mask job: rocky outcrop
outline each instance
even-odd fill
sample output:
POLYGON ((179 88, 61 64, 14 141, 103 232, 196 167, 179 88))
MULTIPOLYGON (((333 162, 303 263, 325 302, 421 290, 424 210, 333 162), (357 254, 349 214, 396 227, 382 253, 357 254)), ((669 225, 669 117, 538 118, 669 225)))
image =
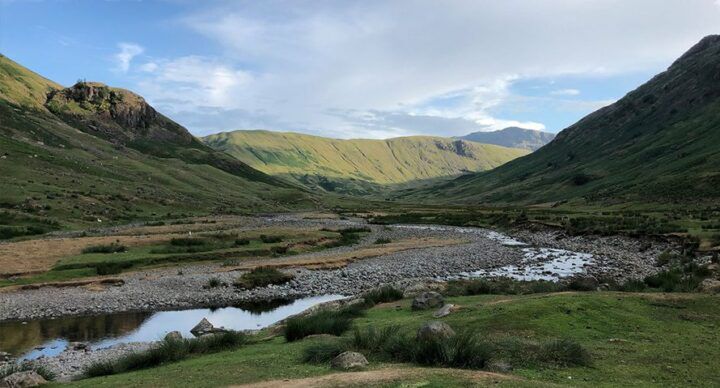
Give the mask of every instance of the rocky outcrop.
POLYGON ((432 308, 441 307, 444 303, 444 299, 442 295, 433 291, 428 292, 424 292, 416 296, 413 300, 411 306, 412 310, 424 310, 432 308))
POLYGON ((47 381, 40 375, 36 372, 31 370, 29 371, 23 371, 14 373, 6 377, 0 381, 0 387, 15 388, 36 387, 47 383, 47 381))
POLYGON ((422 340, 426 341, 431 340, 446 339, 451 337, 456 334, 454 330, 447 324, 443 322, 435 321, 424 323, 418 330, 416 336, 417 340, 422 340))
POLYGON ((215 329, 215 328, 212 323, 211 323, 206 319, 208 318, 203 318, 199 323, 190 330, 191 333, 197 337, 207 334, 208 334, 212 333, 215 329))
POLYGON ((362 368, 369 364, 365 356, 360 353, 350 351, 346 351, 335 357, 331 362, 331 367, 335 369, 346 370, 362 368))

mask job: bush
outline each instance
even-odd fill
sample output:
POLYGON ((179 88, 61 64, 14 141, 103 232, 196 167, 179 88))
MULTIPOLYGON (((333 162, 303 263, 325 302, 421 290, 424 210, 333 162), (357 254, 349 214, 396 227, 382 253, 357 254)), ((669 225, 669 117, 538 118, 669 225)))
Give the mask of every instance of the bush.
POLYGON ((170 245, 177 246, 187 247, 196 246, 201 246, 206 244, 209 242, 203 238, 174 238, 170 240, 170 245))
POLYGON ((129 354, 114 361, 100 361, 90 364, 84 371, 85 377, 97 377, 153 367, 170 362, 175 362, 186 358, 194 354, 202 354, 213 353, 225 350, 234 349, 247 343, 247 336, 239 332, 228 332, 194 339, 165 339, 157 346, 143 352, 129 354))
POLYGON ((287 246, 273 246, 275 247, 271 247, 270 251, 274 254, 277 255, 285 254, 289 251, 289 247, 287 246))
POLYGON ((340 235, 339 239, 330 243, 325 246, 330 247, 337 247, 351 245, 355 244, 360 241, 360 233, 367 233, 371 231, 371 229, 364 227, 356 227, 354 228, 347 228, 339 230, 340 235))
POLYGON ((272 236, 264 235, 264 234, 260 236, 261 241, 264 243, 278 243, 283 241, 281 240, 283 240, 281 236, 272 236))
POLYGON ((104 262, 100 263, 94 264, 97 274, 102 276, 109 275, 113 275, 121 273, 125 269, 129 268, 133 265, 131 263, 121 262, 104 262))
POLYGON ((388 238, 378 238, 377 240, 376 238, 375 244, 387 244, 391 242, 392 240, 388 238))
POLYGON ((303 362, 310 363, 325 363, 330 361, 337 356, 347 350, 347 348, 344 343, 338 340, 328 340, 324 341, 320 341, 312 344, 304 348, 302 358, 303 362))
POLYGON ((83 254, 100 253, 107 253, 105 254, 114 253, 118 253, 127 251, 127 247, 116 243, 104 245, 99 245, 89 246, 83 249, 82 252, 83 254))
POLYGON ((223 282, 217 278, 210 278, 204 288, 215 288, 223 286, 226 286, 226 283, 223 282))
POLYGON ((288 319, 286 323, 284 334, 287 341, 290 342, 304 338, 310 335, 321 334, 341 335, 350 328, 352 318, 357 315, 354 309, 343 309, 338 311, 328 310, 321 310, 312 314, 288 319))
POLYGON ((239 238, 235 240, 234 244, 237 246, 241 246, 248 245, 250 244, 250 240, 246 238, 239 238))
POLYGON ((494 279, 481 279, 461 280, 449 281, 445 294, 451 296, 464 296, 489 294, 506 295, 544 293, 564 291, 567 288, 561 284, 549 281, 542 280, 524 281, 505 277, 494 279))
POLYGON ((630 280, 629 280, 622 284, 619 288, 620 291, 629 292, 642 292, 646 290, 646 285, 643 281, 634 279, 630 280))
POLYGON ((544 343, 540 348, 539 355, 539 360, 546 362, 564 366, 589 366, 591 363, 591 357, 588 351, 577 342, 567 339, 561 339, 544 343))
POLYGON ((249 289, 267 286, 271 284, 283 284, 293 279, 293 275, 284 273, 272 267, 258 267, 242 275, 234 284, 235 287, 249 289))
POLYGON ((403 292, 400 290, 388 285, 387 285, 380 288, 373 290, 364 295, 364 300, 367 304, 374 305, 374 304, 391 302, 399 300, 403 298, 403 292))

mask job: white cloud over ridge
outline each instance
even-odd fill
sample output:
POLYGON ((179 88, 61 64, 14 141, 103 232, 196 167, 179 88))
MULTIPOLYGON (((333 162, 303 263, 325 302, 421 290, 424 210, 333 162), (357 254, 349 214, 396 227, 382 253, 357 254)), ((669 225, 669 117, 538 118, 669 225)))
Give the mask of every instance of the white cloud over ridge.
MULTIPOLYGON (((484 2, 453 0, 441 2, 426 0, 316 2, 271 0, 259 2, 224 2, 182 19, 180 23, 220 46, 222 51, 212 58, 191 55, 148 62, 139 67, 139 90, 197 133, 250 127, 302 131, 341 137, 382 137, 411 134, 460 135, 468 131, 497 129, 511 125, 543 130, 542 122, 498 115, 494 112, 514 99, 510 86, 518 79, 561 76, 570 74, 599 77, 635 71, 655 71, 665 66, 700 39, 720 26, 720 13, 711 1, 593 0, 569 2, 561 0, 484 2), (205 119, 194 125, 193 113, 205 119)), ((560 89, 550 93, 560 106, 565 98, 579 99, 579 89, 560 89)), ((605 103, 588 100, 587 107, 605 103)), ((133 56, 126 60, 126 71, 133 56)))
POLYGON ((119 52, 114 55, 114 58, 117 64, 117 69, 122 72, 128 72, 130 65, 131 61, 138 55, 142 54, 144 52, 144 48, 138 44, 132 43, 127 43, 123 42, 118 44, 119 52))

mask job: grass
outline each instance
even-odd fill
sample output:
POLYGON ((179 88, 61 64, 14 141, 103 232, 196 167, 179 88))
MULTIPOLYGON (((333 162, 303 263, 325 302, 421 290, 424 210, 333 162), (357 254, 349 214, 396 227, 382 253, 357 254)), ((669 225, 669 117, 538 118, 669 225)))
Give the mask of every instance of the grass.
POLYGON ((388 285, 372 290, 368 292, 363 296, 364 300, 367 305, 375 305, 375 304, 391 302, 399 300, 403 298, 403 292, 395 287, 388 285))
POLYGON ((377 240, 376 238, 375 244, 387 244, 392 242, 392 240, 388 238, 378 238, 377 240))
MULTIPOLYGON (((720 343, 717 324, 720 320, 718 297, 694 294, 642 294, 611 292, 591 292, 536 295, 483 295, 450 297, 447 301, 461 308, 443 319, 460 334, 465 330, 482 335, 481 339, 493 345, 493 355, 511 363, 516 380, 493 379, 500 386, 548 386, 565 385, 586 387, 609 386, 714 386, 720 384, 720 377, 712 360, 720 358, 720 348, 708 344, 720 343), (592 357, 592 366, 567 365, 563 357, 553 357, 553 361, 535 359, 544 346, 544 354, 554 353, 559 344, 549 345, 562 339, 581 345, 592 357)), ((238 385, 270 380, 282 380, 326 375, 335 372, 324 362, 307 363, 310 352, 317 356, 317 360, 328 358, 339 350, 345 350, 344 344, 354 341, 354 328, 340 339, 316 338, 290 342, 281 337, 253 343, 236 350, 189 358, 173 363, 167 363, 155 368, 73 382, 78 387, 113 386, 203 387, 238 385), (317 345, 325 348, 311 352, 307 349, 317 345)), ((422 323, 432 319, 431 312, 409 310, 410 300, 397 301, 402 309, 379 306, 366 310, 365 314, 354 319, 353 325, 362 332, 373 330, 397 331, 412 336, 422 323)), ((432 386, 466 386, 479 383, 464 378, 453 369, 440 376, 436 370, 424 369, 427 373, 414 378, 407 377, 397 378, 389 386, 434 382, 432 386)), ((403 365, 384 359, 369 351, 370 371, 380 368, 407 368, 403 365)), ((577 359, 572 346, 561 345, 563 353, 577 359)))
POLYGON ((234 284, 235 287, 246 289, 250 289, 267 286, 273 284, 277 285, 286 283, 294 278, 292 274, 287 274, 275 268, 269 267, 259 267, 245 273, 236 280, 234 284))
MULTIPOLYGON (((336 247, 352 245, 357 244, 360 240, 363 234, 371 232, 371 229, 366 227, 355 227, 351 228, 346 228, 338 230, 340 234, 340 239, 325 245, 328 247, 336 247)), ((332 230, 326 229, 327 232, 332 230)))
POLYGON ((279 236, 265 235, 264 234, 260 236, 260 240, 264 243, 269 244, 282 242, 283 240, 283 236, 279 236))
POLYGON ((131 371, 150 368, 165 364, 179 361, 194 355, 214 353, 231 349, 235 349, 247 343, 248 339, 244 334, 237 332, 228 332, 192 339, 165 339, 156 346, 144 352, 133 353, 113 361, 99 361, 88 366, 84 372, 84 377, 94 377, 111 375, 131 371))
POLYGON ((54 380, 56 377, 55 373, 49 369, 41 365, 35 365, 24 363, 22 364, 14 364, 6 365, 0 368, 0 381, 6 377, 10 375, 18 372, 27 371, 33 371, 42 376, 45 380, 50 381, 54 380))

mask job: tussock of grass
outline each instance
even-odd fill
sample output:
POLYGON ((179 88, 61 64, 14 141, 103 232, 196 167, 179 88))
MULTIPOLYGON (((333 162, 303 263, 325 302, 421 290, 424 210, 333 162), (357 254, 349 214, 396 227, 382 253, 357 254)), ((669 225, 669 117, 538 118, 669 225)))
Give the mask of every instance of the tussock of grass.
POLYGON ((542 293, 563 291, 567 288, 562 284, 543 280, 531 281, 521 281, 508 278, 498 278, 496 279, 477 279, 449 281, 445 294, 451 296, 462 296, 490 294, 507 295, 542 293))
POLYGON ((378 238, 377 240, 376 238, 375 244, 387 244, 392 242, 392 240, 388 238, 378 238))
POLYGON ((83 249, 82 252, 83 254, 102 253, 118 253, 127 251, 127 247, 123 245, 115 243, 111 243, 113 244, 99 245, 89 246, 83 249))
POLYGON ((34 371, 44 378, 45 380, 50 381, 54 380, 56 377, 55 373, 50 370, 44 366, 40 365, 35 365, 23 363, 24 364, 10 364, 0 368, 0 380, 1 380, 10 375, 18 372, 27 371, 34 371))
POLYGON ((289 342, 295 341, 306 337, 310 335, 321 334, 341 335, 349 329, 352 323, 352 319, 362 315, 366 309, 372 306, 365 303, 357 303, 355 304, 346 306, 339 310, 321 310, 309 315, 302 316, 289 319, 286 323, 284 333, 285 338, 289 342))
POLYGON ((271 243, 278 243, 283 241, 283 240, 282 236, 279 236, 265 235, 264 234, 260 236, 260 240, 264 243, 268 244, 271 243))
POLYGON ((364 297, 365 302, 374 305, 374 304, 391 302, 399 300, 403 298, 403 292, 400 290, 388 285, 379 288, 371 291, 365 294, 364 297))
POLYGON ((235 281, 234 286, 239 288, 248 289, 267 286, 273 284, 283 284, 293 279, 293 275, 284 273, 276 268, 268 267, 258 267, 244 274, 238 279, 235 281))
POLYGON ((165 339, 159 345, 144 352, 130 354, 114 361, 99 361, 88 366, 84 372, 85 377, 93 377, 109 375, 148 368, 185 359, 192 355, 213 353, 225 350, 234 349, 244 345, 248 340, 246 335, 238 332, 227 332, 194 339, 165 339))

